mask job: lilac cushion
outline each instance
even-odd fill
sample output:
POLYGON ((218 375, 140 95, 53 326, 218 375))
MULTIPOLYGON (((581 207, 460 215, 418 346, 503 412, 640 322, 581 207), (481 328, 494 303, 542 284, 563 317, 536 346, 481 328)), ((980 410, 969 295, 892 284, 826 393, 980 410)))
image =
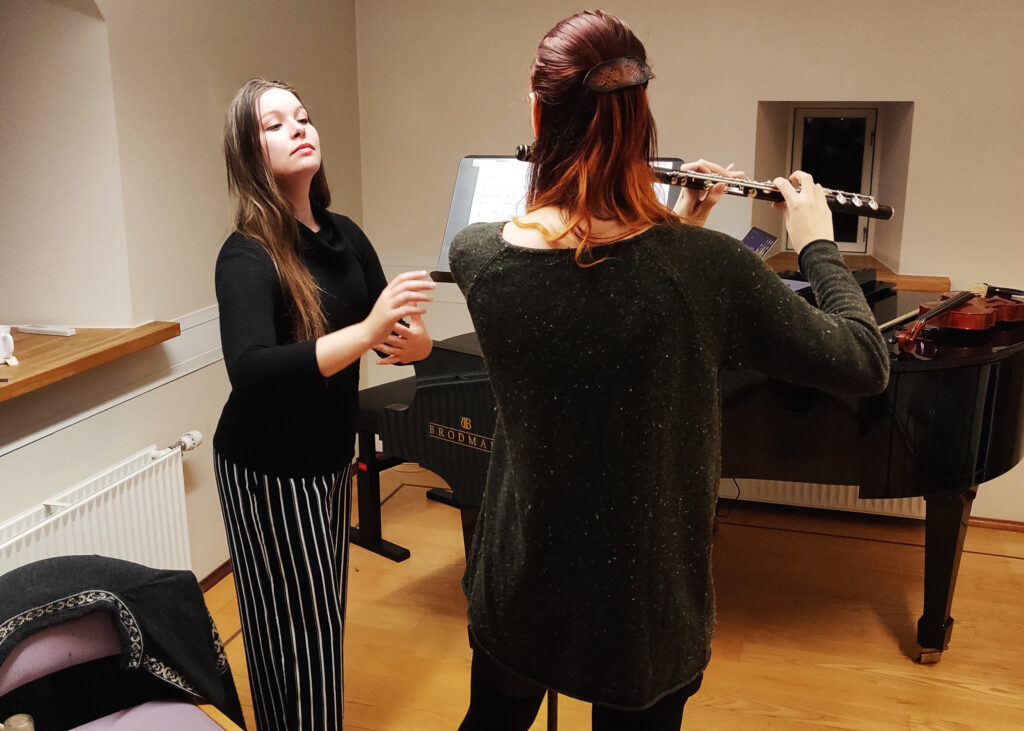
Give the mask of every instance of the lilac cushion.
POLYGON ((20 686, 64 668, 101 658, 119 654, 121 650, 119 638, 113 624, 111 612, 100 610, 76 619, 46 628, 34 633, 16 646, 0 667, 0 697, 20 686))
POLYGON ((196 706, 185 702, 163 701, 151 701, 124 711, 118 712, 77 727, 71 731, 137 731, 142 728, 148 731, 173 731, 210 729, 221 730, 221 726, 196 706))

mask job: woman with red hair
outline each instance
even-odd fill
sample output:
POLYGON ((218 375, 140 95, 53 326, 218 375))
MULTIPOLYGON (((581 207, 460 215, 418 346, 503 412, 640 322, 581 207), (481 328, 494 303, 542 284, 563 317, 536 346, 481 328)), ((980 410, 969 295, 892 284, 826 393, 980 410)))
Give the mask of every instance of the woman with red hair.
MULTIPOLYGON (((601 12, 584 12, 559 22, 540 43, 531 76, 531 109, 535 133, 526 214, 512 221, 471 225, 451 243, 450 267, 465 295, 489 372, 499 418, 480 517, 464 576, 473 656, 470 705, 462 730, 529 729, 547 688, 593 703, 593 729, 679 729, 685 702, 698 689, 709 658, 714 612, 709 553, 720 466, 720 371, 743 367, 836 392, 873 393, 883 390, 888 378, 888 355, 871 312, 833 242, 832 222, 822 189, 802 171, 774 182, 783 193, 787 229, 820 310, 796 295, 752 252, 732 237, 702 228, 722 186, 703 195, 684 189, 675 211, 660 205, 652 188, 656 133, 645 90, 652 75, 643 45, 621 20, 601 12)), ((726 174, 730 170, 701 162, 694 167, 726 174)))

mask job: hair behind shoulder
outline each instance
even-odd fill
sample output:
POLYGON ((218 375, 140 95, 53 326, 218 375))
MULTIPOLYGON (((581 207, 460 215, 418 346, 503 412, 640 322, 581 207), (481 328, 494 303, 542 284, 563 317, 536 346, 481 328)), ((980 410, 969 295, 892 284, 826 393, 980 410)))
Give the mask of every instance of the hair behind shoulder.
MULTIPOLYGON (((322 308, 317 284, 298 254, 298 227, 291 205, 283 196, 266 161, 261 135, 258 107, 259 98, 267 89, 280 88, 297 95, 293 88, 281 82, 253 78, 240 88, 229 106, 224 129, 224 149, 229 192, 237 197, 233 224, 236 230, 260 243, 267 251, 276 269, 291 310, 290 315, 297 340, 313 339, 327 332, 327 320, 322 308)), ((310 201, 312 205, 325 208, 330 205, 330 193, 322 165, 311 182, 310 201)))
POLYGON ((531 84, 540 108, 539 131, 531 152, 532 165, 527 198, 528 212, 551 205, 568 213, 566 228, 558 232, 540 231, 551 242, 571 232, 581 240, 575 258, 582 265, 594 262, 591 219, 614 219, 638 230, 657 224, 678 221, 678 216, 661 204, 653 190, 654 176, 649 163, 656 155, 656 127, 648 105, 646 83, 609 92, 592 91, 583 84, 587 73, 600 63, 622 57, 634 57, 647 62, 645 47, 628 26, 619 19, 601 11, 584 11, 558 22, 541 40, 531 72, 531 84))

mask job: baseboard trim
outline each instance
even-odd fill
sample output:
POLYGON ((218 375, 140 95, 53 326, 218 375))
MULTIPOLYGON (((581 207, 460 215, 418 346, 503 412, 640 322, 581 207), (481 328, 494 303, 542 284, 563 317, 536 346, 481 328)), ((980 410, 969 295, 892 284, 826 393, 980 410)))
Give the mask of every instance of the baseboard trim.
POLYGON ((199 582, 200 587, 204 594, 228 575, 232 573, 232 566, 230 558, 218 567, 206 577, 199 582))
POLYGON ((970 517, 968 523, 970 527, 978 527, 1015 532, 1024 533, 1024 522, 996 519, 977 517, 970 517))

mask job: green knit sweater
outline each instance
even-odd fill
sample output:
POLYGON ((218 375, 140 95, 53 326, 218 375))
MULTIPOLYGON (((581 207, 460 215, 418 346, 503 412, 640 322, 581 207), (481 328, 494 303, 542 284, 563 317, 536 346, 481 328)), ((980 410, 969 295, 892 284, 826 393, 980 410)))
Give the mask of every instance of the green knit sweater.
POLYGON ((501 238, 502 223, 469 225, 451 243, 450 268, 465 295, 492 384, 499 416, 480 518, 463 582, 476 644, 507 668, 572 697, 621 708, 645 708, 692 681, 708 663, 714 615, 710 562, 712 525, 720 472, 720 373, 725 367, 757 370, 794 382, 852 395, 883 391, 888 377, 888 355, 869 307, 832 242, 816 241, 801 251, 800 266, 814 290, 820 310, 796 295, 754 254, 730 236, 685 225, 657 227, 601 249, 608 259, 587 269, 575 265, 572 250, 537 250, 510 245, 501 238))

